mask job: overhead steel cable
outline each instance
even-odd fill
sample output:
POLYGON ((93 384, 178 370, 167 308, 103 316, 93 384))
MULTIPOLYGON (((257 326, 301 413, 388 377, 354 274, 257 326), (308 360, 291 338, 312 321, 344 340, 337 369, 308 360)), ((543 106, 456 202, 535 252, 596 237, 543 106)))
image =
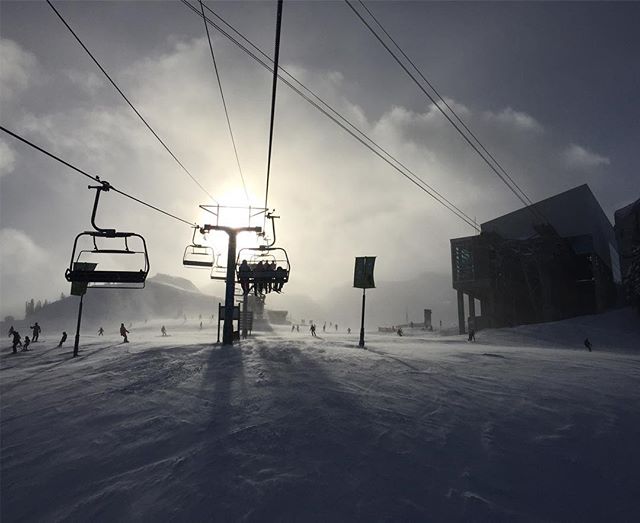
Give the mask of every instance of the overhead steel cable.
POLYGON ((109 189, 140 204, 174 219, 193 227, 194 223, 188 221, 181 218, 154 205, 148 203, 123 191, 116 188, 98 176, 90 174, 48 151, 23 137, 0 125, 0 130, 51 158, 92 180, 102 185, 107 184, 109 189))
POLYGON ((456 119, 471 136, 478 145, 488 156, 516 188, 527 201, 530 204, 534 204, 528 196, 515 181, 492 154, 486 148, 478 138, 439 92, 436 88, 425 76, 409 56, 403 50, 396 41, 389 33, 362 0, 358 0, 361 5, 396 48, 431 89, 456 119))
MULTIPOLYGON (((266 178, 265 197, 264 209, 268 208, 268 199, 271 163, 275 115, 277 86, 278 78, 278 68, 280 45, 281 25, 283 4, 283 0, 278 0, 277 5, 276 26, 273 76, 272 86, 271 109, 270 119, 269 140, 266 178)), ((266 213, 265 218, 266 221, 266 213)))
POLYGON ((350 0, 344 0, 345 2, 379 42, 389 53, 407 74, 416 84, 421 91, 425 94, 434 105, 445 117, 469 145, 483 160, 498 177, 511 191, 522 204, 526 207, 535 215, 535 211, 498 170, 484 155, 475 143, 471 140, 442 108, 433 97, 420 83, 417 79, 406 66, 397 56, 358 11, 355 9, 350 0))
POLYGON ((235 140, 231 124, 220 76, 210 36, 209 30, 204 11, 204 5, 202 0, 200 0, 200 5, 208 42, 216 78, 218 84, 226 119, 238 169, 242 182, 243 188, 248 204, 250 204, 250 200, 240 162, 235 140))
MULTIPOLYGON (((278 70, 283 73, 278 75, 281 81, 301 97, 388 164, 420 189, 426 193, 466 223, 476 230, 480 230, 474 220, 442 195, 379 145, 310 89, 305 86, 280 65, 278 70), (301 88, 296 87, 294 83, 301 88)), ((211 24, 214 28, 257 62, 269 71, 273 71, 273 66, 268 64, 273 62, 270 57, 205 4, 206 9, 234 33, 256 51, 255 53, 213 20, 206 18, 207 23, 211 24), (264 59, 260 58, 256 53, 262 55, 264 59)), ((200 12, 186 0, 180 0, 200 17, 200 12)))
MULTIPOLYGON (((422 179, 405 165, 378 144, 365 133, 342 115, 314 92, 299 81, 281 66, 278 69, 292 81, 325 107, 338 118, 348 125, 352 129, 382 153, 400 166, 446 202, 450 205, 454 207, 467 218, 475 224, 475 221, 451 202, 434 188, 422 179)), ((273 63, 270 57, 219 15, 206 5, 206 9, 245 42, 268 61, 273 63)), ((210 21, 214 27, 252 57, 264 65, 249 51, 245 48, 218 26, 214 22, 210 21)), ((284 81, 283 77, 279 73, 279 77, 284 81)), ((185 0, 182 2, 188 5, 185 0)))
POLYGON ((129 106, 145 125, 147 128, 182 169, 198 186, 207 196, 217 203, 217 201, 204 187, 176 156, 145 119, 115 82, 90 51, 60 13, 51 2, 50 0, 46 0, 48 4, 62 22, 80 45, 85 51, 129 106))

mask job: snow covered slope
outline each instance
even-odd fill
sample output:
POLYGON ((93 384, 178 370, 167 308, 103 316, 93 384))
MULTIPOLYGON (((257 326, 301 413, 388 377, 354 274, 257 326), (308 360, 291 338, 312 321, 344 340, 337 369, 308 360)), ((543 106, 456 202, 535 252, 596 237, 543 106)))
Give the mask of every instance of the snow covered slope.
POLYGON ((583 342, 587 337, 591 341, 596 350, 618 351, 629 350, 640 354, 640 316, 630 308, 625 308, 594 315, 580 316, 566 320, 542 324, 526 325, 512 328, 484 330, 478 333, 477 340, 484 340, 490 343, 502 345, 511 345, 555 347, 567 347, 584 350, 583 342))
POLYGON ((157 323, 133 329, 130 343, 122 346, 118 337, 88 338, 79 358, 70 359, 70 348, 58 349, 50 338, 36 345, 33 351, 12 356, 5 347, 0 357, 1 445, 1 521, 494 521, 637 521, 640 515, 640 353, 574 350, 535 346, 521 347, 519 339, 503 333, 500 346, 483 339, 468 345, 461 337, 367 335, 368 350, 357 349, 357 334, 332 333, 313 339, 307 332, 293 333, 283 328, 228 349, 212 346, 213 324, 201 331, 195 324, 167 324, 171 337, 160 338, 157 323))

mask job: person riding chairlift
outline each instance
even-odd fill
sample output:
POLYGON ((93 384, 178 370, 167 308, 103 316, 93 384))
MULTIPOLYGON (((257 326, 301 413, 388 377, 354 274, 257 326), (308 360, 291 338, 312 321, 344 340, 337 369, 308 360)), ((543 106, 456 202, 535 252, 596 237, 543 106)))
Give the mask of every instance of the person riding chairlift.
POLYGON ((277 293, 281 292, 287 275, 287 271, 283 267, 279 266, 275 269, 275 280, 274 289, 277 293))
POLYGON ((250 268, 246 259, 244 259, 241 263, 238 270, 239 277, 239 281, 242 288, 243 294, 249 294, 250 283, 249 281, 251 273, 251 268, 250 268))
POLYGON ((266 286, 267 292, 270 292, 275 289, 275 282, 276 262, 274 261, 266 263, 266 268, 268 275, 266 286))
POLYGON ((254 280, 255 278, 254 291, 255 295, 257 296, 264 293, 265 284, 264 279, 265 265, 263 261, 261 261, 255 266, 254 273, 254 280))

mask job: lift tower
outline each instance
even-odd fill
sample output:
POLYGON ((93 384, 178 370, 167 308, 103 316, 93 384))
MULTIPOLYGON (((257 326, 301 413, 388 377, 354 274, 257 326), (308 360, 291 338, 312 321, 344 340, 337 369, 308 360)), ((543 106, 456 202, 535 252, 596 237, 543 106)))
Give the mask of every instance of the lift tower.
POLYGON ((212 230, 221 231, 227 233, 229 239, 228 244, 228 251, 225 296, 225 306, 223 330, 223 337, 222 341, 223 345, 233 345, 233 325, 234 299, 236 279, 236 258, 237 234, 243 232, 249 232, 262 233, 262 227, 231 227, 205 224, 199 231, 203 234, 212 230))

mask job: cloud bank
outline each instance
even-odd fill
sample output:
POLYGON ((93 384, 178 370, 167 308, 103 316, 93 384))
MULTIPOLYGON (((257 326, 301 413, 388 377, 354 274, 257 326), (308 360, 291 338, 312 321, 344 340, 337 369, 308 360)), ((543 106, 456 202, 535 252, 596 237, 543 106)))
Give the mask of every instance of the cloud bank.
MULTIPOLYGON (((378 255, 377 278, 394 282, 426 272, 449 273, 449 238, 471 234, 471 229, 282 85, 278 94, 270 204, 282 217, 278 225, 278 241, 288 250, 292 263, 291 293, 323 295, 351 280, 354 255, 378 255)), ((189 220, 201 220, 198 204, 209 202, 118 97, 102 97, 104 88, 90 71, 70 73, 68 69, 56 73, 61 88, 53 94, 66 110, 32 112, 22 104, 16 88, 8 104, 19 132, 66 159, 126 190, 189 220)), ((222 203, 239 203, 225 200, 225 194, 237 193, 240 182, 204 38, 172 40, 164 50, 112 73, 132 101, 182 161, 222 203)), ((479 222, 518 208, 519 204, 431 104, 418 110, 397 104, 390 95, 376 117, 368 113, 341 89, 350 79, 347 72, 305 68, 299 64, 286 64, 286 68, 416 173, 479 222)), ((61 292, 66 284, 61 277, 75 233, 87 229, 93 195, 86 190, 86 181, 28 149, 21 148, 18 156, 4 161, 2 216, 15 229, 19 222, 52 262, 42 269, 50 277, 42 283, 43 296, 61 292), (50 204, 47 210, 26 206, 24 196, 33 190, 50 204)), ((575 145, 561 143, 534 116, 508 106, 496 111, 447 100, 535 201, 586 181, 575 165, 606 168, 608 160, 575 145)), ((214 39, 238 149, 253 205, 261 205, 264 192, 271 76, 250 62, 239 59, 214 39)), ((109 193, 100 209, 100 223, 145 234, 150 248, 152 271, 189 277, 202 286, 208 276, 183 270, 180 255, 192 236, 188 228, 109 193)), ((24 85, 37 73, 35 56, 11 41, 2 43, 17 64, 2 81, 11 86, 24 85)), ((9 229, 15 243, 33 251, 35 245, 9 229)), ((11 278, 2 265, 2 281, 11 278)))

